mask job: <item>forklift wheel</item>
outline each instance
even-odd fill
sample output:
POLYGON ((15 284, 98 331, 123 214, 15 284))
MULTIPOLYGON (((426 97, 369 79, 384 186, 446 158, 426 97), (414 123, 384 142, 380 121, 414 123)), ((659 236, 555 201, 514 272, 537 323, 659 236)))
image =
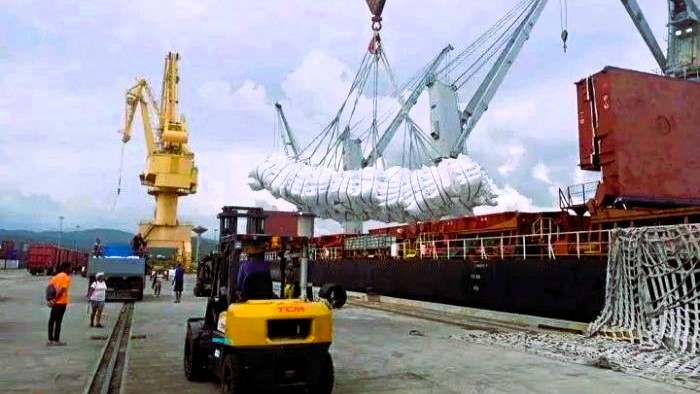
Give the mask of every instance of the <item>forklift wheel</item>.
POLYGON ((190 381, 202 381, 205 375, 205 371, 199 360, 200 359, 197 348, 194 343, 190 329, 188 328, 187 336, 185 341, 184 356, 184 371, 186 378, 190 381))
POLYGON ((246 393, 247 391, 244 386, 242 368, 240 362, 235 354, 228 354, 225 358, 223 368, 223 372, 221 382, 222 392, 226 394, 233 394, 246 393))
POLYGON ((334 368, 332 360, 330 354, 326 352, 323 357, 320 374, 315 384, 309 387, 308 394, 331 394, 333 390, 334 384, 334 368))

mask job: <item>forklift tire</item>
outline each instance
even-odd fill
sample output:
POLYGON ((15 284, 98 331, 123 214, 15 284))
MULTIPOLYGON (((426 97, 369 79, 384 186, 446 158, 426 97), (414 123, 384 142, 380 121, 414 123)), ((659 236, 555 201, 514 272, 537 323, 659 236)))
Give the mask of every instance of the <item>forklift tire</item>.
POLYGON ((319 376, 317 380, 314 384, 309 387, 308 394, 331 394, 333 390, 334 386, 334 368, 331 356, 327 351, 323 357, 321 365, 321 371, 319 376))
POLYGON ((236 394, 247 393, 248 391, 244 385, 243 376, 243 369, 238 357, 234 354, 227 354, 225 358, 223 368, 221 380, 221 386, 223 394, 236 394))
POLYGON ((343 287, 337 284, 330 283, 328 284, 324 284, 320 289, 318 294, 320 298, 326 299, 331 305, 333 309, 338 309, 342 308, 345 304, 347 300, 347 293, 343 287))
POLYGON ((201 363, 200 355, 194 341, 193 340, 191 331, 188 327, 184 350, 184 355, 183 359, 184 363, 184 371, 186 378, 190 381, 200 381, 204 380, 206 371, 201 363))

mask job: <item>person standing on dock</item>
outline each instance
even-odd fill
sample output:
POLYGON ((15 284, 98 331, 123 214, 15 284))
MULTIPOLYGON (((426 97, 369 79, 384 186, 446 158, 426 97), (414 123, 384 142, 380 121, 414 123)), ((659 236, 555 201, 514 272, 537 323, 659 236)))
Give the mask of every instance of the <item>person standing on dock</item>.
POLYGON ((49 284, 55 288, 56 293, 54 298, 47 302, 51 310, 48 325, 48 339, 47 346, 65 346, 66 343, 60 341, 60 334, 62 322, 69 300, 70 276, 71 267, 70 263, 63 263, 60 267, 59 273, 54 276, 49 280, 49 284))
POLYGON ((132 254, 136 256, 143 257, 146 245, 146 242, 142 236, 140 232, 133 237, 131 242, 132 250, 132 254))
POLYGON ((107 286, 104 280, 104 272, 100 272, 95 275, 96 281, 91 284, 89 289, 88 296, 92 310, 90 318, 90 327, 104 328, 101 324, 101 318, 105 303, 107 286), (95 325, 95 317, 97 317, 97 322, 95 325))
POLYGON ((95 245, 94 243, 93 250, 93 256, 96 257, 104 257, 103 245, 102 244, 100 238, 96 238, 95 245))
POLYGON ((175 270, 174 279, 173 277, 174 290, 176 297, 175 303, 179 303, 181 300, 181 295, 183 290, 184 280, 184 269, 180 263, 175 270))

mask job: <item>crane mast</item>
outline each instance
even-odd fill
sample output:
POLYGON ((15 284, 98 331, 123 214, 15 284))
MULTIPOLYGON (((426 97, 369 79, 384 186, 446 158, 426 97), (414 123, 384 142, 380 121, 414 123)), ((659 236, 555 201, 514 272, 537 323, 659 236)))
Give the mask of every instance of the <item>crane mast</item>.
POLYGON ((621 0, 622 3, 664 74, 671 77, 696 80, 700 80, 700 60, 697 55, 700 51, 700 40, 698 36, 698 30, 700 23, 700 6, 698 0, 668 0, 668 45, 666 57, 663 53, 646 20, 636 0, 621 0))
POLYGON ((198 170, 194 162, 194 155, 188 147, 188 131, 185 119, 178 111, 179 100, 178 93, 179 74, 178 69, 179 54, 170 52, 166 54, 160 104, 156 101, 146 80, 138 79, 136 84, 127 91, 125 125, 122 135, 122 142, 126 144, 131 138, 131 130, 136 107, 140 105, 146 146, 146 162, 145 169, 139 176, 142 185, 146 187, 148 194, 154 196, 156 204, 154 219, 140 223, 139 231, 147 242, 149 248, 163 248, 175 250, 178 262, 183 262, 188 269, 191 262, 191 248, 190 233, 193 227, 179 222, 177 215, 178 201, 180 197, 196 193, 198 180, 198 170), (151 113, 155 113, 158 124, 153 126, 151 113))

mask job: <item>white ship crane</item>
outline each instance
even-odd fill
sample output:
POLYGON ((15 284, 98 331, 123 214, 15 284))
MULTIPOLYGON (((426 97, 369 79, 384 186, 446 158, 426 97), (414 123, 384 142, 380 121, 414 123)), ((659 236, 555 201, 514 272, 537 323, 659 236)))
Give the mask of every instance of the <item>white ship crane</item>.
POLYGON ((636 0, 621 0, 622 3, 651 52, 663 73, 668 76, 685 79, 700 80, 700 60, 697 56, 700 52, 700 41, 697 36, 700 23, 700 3, 696 0, 668 0, 668 44, 666 57, 664 54, 649 26, 643 13, 636 0))
POLYGON ((286 155, 266 158, 251 171, 249 184, 253 190, 267 190, 275 197, 284 199, 304 211, 342 222, 358 223, 364 221, 402 222, 433 219, 456 215, 471 215, 474 207, 482 205, 495 205, 494 185, 490 178, 475 161, 466 155, 466 141, 493 98, 540 16, 548 0, 522 0, 480 37, 457 53, 451 45, 447 45, 416 74, 399 85, 390 65, 380 33, 385 0, 366 0, 373 15, 371 40, 346 97, 331 122, 304 146, 298 146, 280 105, 275 104, 282 128, 281 136, 286 155), (430 130, 426 134, 410 116, 422 93, 427 91, 430 103, 430 130))

